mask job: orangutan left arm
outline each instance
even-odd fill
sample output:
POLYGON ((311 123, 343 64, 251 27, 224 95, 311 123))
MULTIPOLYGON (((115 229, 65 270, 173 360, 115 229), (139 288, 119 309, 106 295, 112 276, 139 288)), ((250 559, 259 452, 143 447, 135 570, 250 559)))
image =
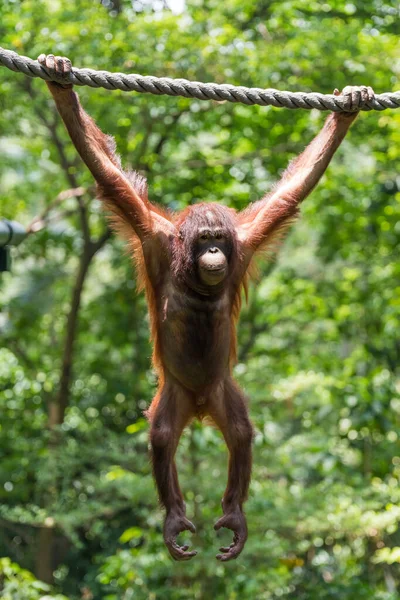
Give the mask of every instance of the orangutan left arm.
POLYGON ((373 98, 374 94, 372 88, 362 87, 346 87, 342 93, 348 98, 350 112, 333 113, 328 116, 322 129, 301 155, 291 163, 272 193, 249 207, 239 214, 238 236, 250 255, 274 237, 281 235, 298 215, 300 203, 309 195, 324 173, 337 149, 344 138, 351 124, 359 113, 353 109, 373 98))

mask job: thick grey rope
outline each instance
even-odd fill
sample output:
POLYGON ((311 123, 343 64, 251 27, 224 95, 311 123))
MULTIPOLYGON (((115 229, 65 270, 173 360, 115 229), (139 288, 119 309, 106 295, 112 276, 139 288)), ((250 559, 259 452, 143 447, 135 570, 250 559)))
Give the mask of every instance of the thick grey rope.
MULTIPOLYGON (((159 78, 134 74, 127 75, 120 73, 73 68, 67 81, 73 84, 82 86, 99 87, 112 90, 117 89, 124 91, 146 92, 158 95, 178 96, 208 100, 236 102, 251 105, 273 106, 278 107, 326 110, 338 112, 349 109, 342 97, 317 93, 311 93, 280 91, 272 89, 249 88, 224 84, 193 82, 182 79, 159 78)), ((30 77, 37 77, 47 80, 56 79, 50 76, 44 67, 40 65, 37 61, 0 47, 0 66, 4 66, 12 71, 21 72, 30 77)), ((381 110, 400 107, 400 92, 378 94, 372 101, 366 102, 360 110, 381 110)), ((66 79, 57 79, 61 83, 65 83, 66 79)))

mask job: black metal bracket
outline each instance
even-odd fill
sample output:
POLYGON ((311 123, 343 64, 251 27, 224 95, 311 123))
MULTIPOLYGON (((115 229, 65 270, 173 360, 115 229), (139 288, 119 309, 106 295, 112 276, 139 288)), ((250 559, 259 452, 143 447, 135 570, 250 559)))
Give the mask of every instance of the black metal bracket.
POLYGON ((0 219, 0 272, 9 271, 11 266, 11 253, 10 246, 17 246, 25 238, 27 234, 25 229, 22 225, 15 221, 11 221, 7 219, 0 219))
POLYGON ((0 248, 0 272, 10 271, 11 269, 11 265, 10 248, 5 246, 0 248))

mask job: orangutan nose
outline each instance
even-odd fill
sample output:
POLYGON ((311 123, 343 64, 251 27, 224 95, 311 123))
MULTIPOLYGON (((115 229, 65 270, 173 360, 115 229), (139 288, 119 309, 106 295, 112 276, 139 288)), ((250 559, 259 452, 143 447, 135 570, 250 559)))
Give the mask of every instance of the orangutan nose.
POLYGON ((218 253, 219 251, 219 249, 215 247, 213 247, 209 249, 209 252, 213 254, 218 253))

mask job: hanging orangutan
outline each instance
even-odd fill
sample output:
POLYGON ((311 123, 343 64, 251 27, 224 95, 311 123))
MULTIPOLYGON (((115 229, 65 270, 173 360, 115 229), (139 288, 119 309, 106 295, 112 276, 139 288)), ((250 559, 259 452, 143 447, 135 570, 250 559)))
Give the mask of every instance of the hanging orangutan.
POLYGON ((232 377, 232 369, 236 356, 236 323, 239 315, 241 294, 255 254, 263 249, 274 247, 299 213, 299 205, 317 184, 363 104, 375 96, 370 87, 347 87, 342 91, 350 111, 330 114, 320 132, 300 156, 292 162, 273 191, 241 212, 216 203, 198 203, 177 214, 168 213, 148 200, 146 181, 141 175, 123 172, 112 138, 103 134, 81 106, 77 95, 67 81, 72 63, 66 58, 42 55, 37 59, 50 75, 65 76, 65 84, 47 82, 61 116, 77 150, 96 180, 99 196, 111 213, 114 226, 130 242, 138 270, 139 281, 147 296, 154 348, 153 363, 158 375, 158 391, 147 412, 150 428, 153 470, 160 499, 166 510, 164 540, 172 557, 177 560, 189 560, 197 553, 177 544, 177 536, 186 529, 195 533, 195 527, 186 517, 184 500, 179 486, 175 458, 176 449, 184 427, 195 417, 210 417, 222 432, 230 453, 228 481, 222 502, 223 515, 214 526, 216 530, 224 527, 233 531, 233 541, 229 547, 221 547, 217 559, 227 561, 239 556, 247 539, 247 528, 243 505, 247 497, 251 473, 253 428, 249 419, 246 398, 232 377))

